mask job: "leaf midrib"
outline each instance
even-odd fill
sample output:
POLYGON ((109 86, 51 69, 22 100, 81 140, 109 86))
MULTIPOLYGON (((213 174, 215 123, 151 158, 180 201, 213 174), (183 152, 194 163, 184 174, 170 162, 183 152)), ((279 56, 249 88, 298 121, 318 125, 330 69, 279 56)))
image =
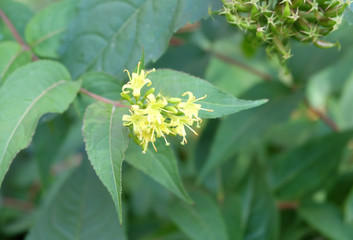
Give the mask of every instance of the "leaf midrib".
POLYGON ((2 153, 0 160, 0 166, 3 162, 3 160, 6 152, 13 137, 21 123, 29 112, 40 99, 53 89, 63 83, 68 82, 65 80, 61 80, 52 85, 44 91, 38 96, 33 100, 33 101, 27 108, 21 116, 16 124, 14 129, 11 133, 9 137, 7 143, 6 141, 5 147, 2 153))
POLYGON ((107 47, 111 45, 112 42, 119 34, 134 18, 140 11, 147 2, 149 2, 149 0, 147 0, 138 8, 136 8, 135 12, 118 28, 115 34, 112 35, 107 43, 102 49, 87 66, 85 69, 86 70, 90 69, 92 66, 103 53, 107 48, 107 47))
MULTIPOLYGON (((112 106, 111 117, 110 116, 109 134, 109 151, 111 167, 113 172, 114 184, 114 189, 115 193, 117 196, 117 198, 119 205, 121 204, 120 201, 120 199, 118 195, 118 187, 116 183, 117 183, 115 174, 115 170, 113 162, 112 145, 112 128, 113 118, 115 111, 115 106, 112 106)), ((119 216, 120 214, 120 206, 117 207, 119 207, 119 216)))

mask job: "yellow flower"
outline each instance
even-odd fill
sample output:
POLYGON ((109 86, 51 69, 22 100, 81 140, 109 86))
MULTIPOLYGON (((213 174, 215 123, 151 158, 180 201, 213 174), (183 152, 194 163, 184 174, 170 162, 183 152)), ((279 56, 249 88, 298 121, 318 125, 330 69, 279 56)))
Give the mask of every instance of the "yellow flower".
POLYGON ((203 97, 196 99, 194 95, 191 92, 187 91, 189 92, 185 92, 182 96, 188 95, 188 99, 186 102, 182 102, 177 105, 178 109, 183 113, 190 119, 200 122, 202 120, 198 117, 198 113, 200 109, 208 111, 207 109, 202 109, 200 104, 198 104, 194 103, 196 102, 205 98, 206 98, 207 94, 203 97))
POLYGON ((154 143, 156 140, 153 129, 148 125, 146 125, 146 126, 138 137, 141 142, 141 144, 143 148, 143 153, 146 153, 149 141, 150 142, 151 142, 156 152, 157 150, 154 144, 154 143))
POLYGON ((135 135, 140 135, 143 130, 148 124, 147 116, 145 116, 143 112, 140 110, 138 105, 132 105, 130 110, 129 111, 131 115, 123 115, 122 120, 124 121, 123 125, 125 126, 129 126, 132 125, 133 129, 135 135))
POLYGON ((150 86, 152 81, 146 78, 148 74, 155 71, 155 69, 149 70, 151 71, 146 71, 146 72, 143 70, 140 71, 140 63, 139 61, 137 72, 133 72, 131 77, 129 71, 125 69, 124 71, 127 72, 129 78, 129 82, 127 84, 123 85, 122 90, 125 94, 129 93, 131 91, 127 91, 124 89, 130 89, 134 92, 132 92, 133 96, 137 98, 140 97, 141 93, 141 90, 144 85, 150 86))
POLYGON ((147 112, 148 121, 151 122, 155 122, 157 121, 160 125, 165 119, 161 113, 163 111, 167 111, 163 109, 168 103, 166 99, 164 98, 163 98, 156 100, 155 96, 153 94, 149 94, 147 97, 147 106, 145 110, 146 114, 147 112))
POLYGON ((187 144, 186 135, 185 126, 191 130, 195 135, 199 135, 189 126, 192 126, 194 121, 195 120, 193 120, 186 116, 171 116, 171 125, 170 123, 171 127, 172 125, 171 132, 175 134, 183 137, 183 139, 181 143, 183 146, 186 142, 187 144))

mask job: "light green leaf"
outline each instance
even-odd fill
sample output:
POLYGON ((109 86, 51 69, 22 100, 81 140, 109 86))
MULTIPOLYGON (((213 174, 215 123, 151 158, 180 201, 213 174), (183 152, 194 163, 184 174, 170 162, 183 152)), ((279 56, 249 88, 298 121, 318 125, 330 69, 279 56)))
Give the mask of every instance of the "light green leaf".
POLYGON ((155 61, 159 58, 168 46, 172 34, 187 23, 196 21, 204 17, 208 17, 208 10, 211 0, 137 0, 133 1, 123 0, 82 0, 79 6, 78 12, 78 16, 68 34, 68 38, 66 42, 66 50, 63 58, 65 63, 72 73, 75 78, 88 70, 97 70, 106 72, 113 75, 124 76, 123 72, 123 68, 134 69, 141 55, 143 48, 145 55, 145 62, 155 61), (91 23, 94 18, 94 24, 91 23))
POLYGON ((270 179, 272 187, 276 193, 277 196, 283 199, 290 200, 297 199, 312 193, 325 186, 324 182, 330 181, 336 172, 342 156, 343 152, 347 147, 347 143, 352 136, 352 132, 347 132, 343 133, 338 133, 330 134, 320 138, 310 141, 299 147, 285 153, 272 160, 272 169, 270 179))
POLYGON ((99 177, 110 193, 115 205, 117 211, 119 215, 120 222, 122 223, 122 202, 121 198, 122 186, 122 165, 124 158, 124 154, 128 146, 129 139, 128 136, 128 128, 123 126, 122 115, 128 112, 127 108, 117 108, 112 105, 98 102, 89 106, 86 111, 84 118, 83 129, 84 138, 88 155, 94 169, 99 177))
POLYGON ((114 205, 108 193, 97 177, 93 170, 88 166, 89 164, 85 162, 82 167, 77 170, 65 181, 44 206, 40 213, 29 234, 26 238, 26 240, 84 240, 110 240, 114 239, 121 240, 125 240, 126 238, 122 227, 120 227, 116 211, 114 211, 114 205))
POLYGON ((319 203, 307 203, 302 205, 298 210, 300 216, 312 227, 321 233, 325 236, 332 240, 351 240, 353 235, 353 228, 343 222, 343 219, 339 210, 334 205, 327 203, 317 204, 319 203))
POLYGON ((251 98, 254 96, 259 97, 266 97, 270 99, 268 103, 258 108, 250 110, 230 116, 221 121, 221 122, 211 147, 209 156, 200 174, 199 181, 217 166, 227 160, 235 154, 241 149, 245 148, 254 143, 261 141, 271 126, 282 122, 288 119, 289 116, 298 103, 301 96, 301 93, 292 93, 287 89, 278 83, 264 83, 256 86, 246 94, 251 98))
POLYGON ((0 43, 0 53, 1 51, 0 60, 0 86, 4 83, 7 77, 15 70, 19 67, 28 63, 31 62, 31 53, 28 51, 24 51, 21 46, 18 43, 14 42, 2 42, 4 43, 0 43))
POLYGON ((20 150, 28 146, 32 137, 39 118, 46 113, 61 113, 67 109, 69 105, 73 100, 80 86, 80 82, 70 82, 71 77, 65 68, 59 63, 48 61, 39 61, 19 68, 8 78, 6 82, 0 89, 0 184, 13 159, 20 150))
POLYGON ((179 174, 178 170, 177 161, 172 150, 170 146, 166 146, 161 140, 158 140, 154 143, 158 151, 156 153, 153 149, 149 149, 145 154, 142 153, 142 149, 135 143, 131 143, 126 153, 126 161, 134 167, 140 170, 168 189, 174 193, 180 198, 188 203, 192 203, 192 201, 184 188, 181 180, 179 174))
POLYGON ((200 110, 199 115, 202 118, 215 118, 234 113, 264 104, 267 100, 247 101, 238 99, 228 93, 222 91, 206 81, 181 72, 170 70, 157 70, 156 72, 152 73, 148 76, 151 80, 154 88, 156 88, 156 93, 160 92, 167 97, 181 97, 182 94, 188 91, 192 92, 196 98, 204 97, 207 93, 207 97, 196 102, 202 105, 202 108, 213 110, 213 112, 200 110))
POLYGON ((203 193, 195 191, 191 193, 192 198, 196 202, 191 206, 187 204, 177 201, 169 205, 169 215, 173 222, 189 237, 194 240, 228 240, 229 238, 227 235, 225 224, 219 209, 214 200, 207 195, 203 193))
POLYGON ((76 13, 75 8, 77 4, 78 0, 65 0, 53 3, 46 8, 37 13, 31 20, 28 24, 25 31, 25 37, 27 42, 32 48, 36 55, 47 58, 59 58, 58 52, 57 52, 61 44, 62 38, 66 33, 68 24, 74 18, 76 13))

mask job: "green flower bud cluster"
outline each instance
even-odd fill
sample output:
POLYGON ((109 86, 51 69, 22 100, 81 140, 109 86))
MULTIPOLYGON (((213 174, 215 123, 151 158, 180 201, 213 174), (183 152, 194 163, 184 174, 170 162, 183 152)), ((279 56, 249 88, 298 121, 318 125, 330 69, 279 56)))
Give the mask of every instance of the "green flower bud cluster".
POLYGON ((255 47, 265 43, 267 46, 267 53, 271 56, 276 53, 284 62, 291 57, 291 50, 289 44, 291 38, 304 42, 311 42, 318 47, 323 48, 339 47, 339 43, 332 43, 324 41, 320 38, 336 30, 342 21, 343 13, 345 9, 351 2, 351 0, 336 0, 332 1, 322 0, 222 0, 224 5, 223 11, 220 14, 224 15, 229 23, 237 26, 246 33, 244 40, 246 44, 255 47))

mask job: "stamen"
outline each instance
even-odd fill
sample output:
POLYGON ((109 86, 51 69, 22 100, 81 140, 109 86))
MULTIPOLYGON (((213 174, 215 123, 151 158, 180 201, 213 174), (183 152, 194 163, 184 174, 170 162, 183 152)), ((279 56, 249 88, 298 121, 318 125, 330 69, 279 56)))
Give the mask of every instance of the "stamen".
POLYGON ((184 124, 184 126, 188 127, 195 135, 199 135, 189 126, 190 125, 184 124))

